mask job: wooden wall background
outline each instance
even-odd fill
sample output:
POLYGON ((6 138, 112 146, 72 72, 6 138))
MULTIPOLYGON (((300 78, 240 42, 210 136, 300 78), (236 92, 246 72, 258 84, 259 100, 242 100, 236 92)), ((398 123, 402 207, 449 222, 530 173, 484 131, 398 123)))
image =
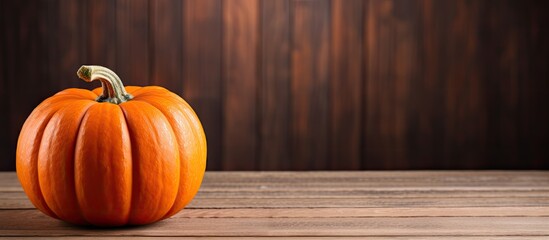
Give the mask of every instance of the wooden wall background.
POLYGON ((20 127, 33 108, 49 95, 68 87, 94 88, 76 78, 75 73, 80 64, 100 64, 115 70, 128 85, 161 85, 181 95, 192 104, 205 125, 209 146, 208 170, 420 169, 549 168, 549 16, 548 1, 471 0, 425 1, 399 0, 73 0, 19 0, 0 2, 1 37, 0 92, 0 170, 14 170, 14 153, 20 127))

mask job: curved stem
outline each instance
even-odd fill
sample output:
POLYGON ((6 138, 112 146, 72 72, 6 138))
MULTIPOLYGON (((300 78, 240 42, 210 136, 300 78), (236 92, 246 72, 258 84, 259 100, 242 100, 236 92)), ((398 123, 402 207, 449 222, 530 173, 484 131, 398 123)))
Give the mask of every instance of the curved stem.
POLYGON ((95 99, 99 102, 108 102, 118 104, 125 102, 133 98, 133 96, 127 93, 120 78, 111 70, 107 68, 102 66, 90 65, 82 65, 77 72, 78 77, 82 79, 87 82, 91 82, 97 80, 99 80, 101 83, 103 91, 102 95, 95 99))

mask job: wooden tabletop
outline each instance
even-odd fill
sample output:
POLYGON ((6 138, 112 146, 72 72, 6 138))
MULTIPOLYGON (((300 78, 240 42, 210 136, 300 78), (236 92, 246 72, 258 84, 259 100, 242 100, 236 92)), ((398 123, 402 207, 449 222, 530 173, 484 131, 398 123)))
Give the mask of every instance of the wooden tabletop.
POLYGON ((439 239, 444 237, 460 239, 514 239, 521 237, 528 239, 549 239, 549 172, 537 171, 429 171, 385 172, 207 172, 200 192, 188 207, 172 218, 147 226, 106 229, 73 226, 48 217, 34 208, 23 192, 14 172, 0 172, 0 237, 45 236, 64 236, 70 238, 122 237, 131 238, 142 237, 188 237, 192 239, 224 237, 234 238, 257 237, 293 239, 305 238, 316 239, 321 236, 331 239, 372 237, 379 239, 398 237, 409 239, 439 239))

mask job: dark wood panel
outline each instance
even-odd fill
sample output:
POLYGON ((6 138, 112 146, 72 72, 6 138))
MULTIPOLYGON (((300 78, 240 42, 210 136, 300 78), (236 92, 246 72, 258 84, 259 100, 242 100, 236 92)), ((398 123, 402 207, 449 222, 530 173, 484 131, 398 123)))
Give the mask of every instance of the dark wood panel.
POLYGON ((149 1, 145 0, 116 0, 116 49, 116 68, 113 69, 126 85, 130 86, 147 86, 150 82, 150 60, 149 49, 150 45, 149 36, 149 1))
POLYGON ((93 1, 88 1, 88 5, 86 9, 88 10, 87 20, 86 37, 87 45, 86 62, 81 64, 92 64, 104 66, 112 69, 116 69, 116 18, 115 1, 107 0, 95 0, 93 1))
POLYGON ((541 166, 549 169, 549 149, 547 148, 549 141, 549 110, 547 106, 549 101, 549 67, 549 48, 548 44, 549 40, 549 2, 539 2, 533 7, 517 6, 521 10, 517 17, 522 21, 518 22, 516 28, 521 31, 520 40, 516 45, 519 51, 516 61, 520 68, 518 79, 518 84, 520 87, 519 95, 520 103, 518 113, 519 117, 517 127, 519 131, 518 137, 519 141, 519 157, 514 160, 514 165, 526 168, 535 168, 541 166), (520 158, 524 158, 529 160, 528 164, 523 164, 520 158))
MULTIPOLYGON (((6 38, 0 36, 0 114, 0 126, 5 126, 2 128, 0 128, 0 156, 5 156, 9 157, 12 153, 10 140, 9 137, 9 105, 8 101, 9 96, 8 92, 7 69, 7 60, 6 38)), ((0 2, 0 27, 4 34, 9 34, 6 24, 10 16, 8 15, 4 1, 0 2)), ((8 158, 8 160, 0 161, 0 170, 8 169, 13 168, 13 160, 8 158)))
POLYGON ((223 2, 223 59, 222 68, 223 104, 224 111, 223 120, 223 169, 230 170, 253 170, 257 169, 257 94, 257 88, 259 76, 258 70, 260 66, 258 55, 259 45, 259 2, 255 0, 231 0, 223 2))
POLYGON ((330 39, 329 8, 329 1, 323 0, 314 1, 297 0, 293 2, 292 29, 292 68, 291 83, 292 105, 292 152, 293 164, 292 169, 300 170, 315 169, 324 169, 328 167, 328 99, 330 39))
POLYGON ((221 170, 222 134, 222 107, 223 105, 221 97, 222 86, 221 77, 221 28, 222 23, 221 18, 221 0, 207 0, 201 1, 185 0, 183 8, 183 77, 183 97, 193 106, 203 125, 207 137, 208 149, 207 169, 214 170, 221 170))
POLYGON ((124 0, 110 1, 24 0, 1 2, 0 73, 0 126, 0 154, 8 159, 0 162, 0 170, 13 170, 17 137, 24 120, 42 100, 63 89, 70 87, 93 88, 99 86, 78 80, 74 73, 81 64, 104 65, 115 70, 128 85, 161 85, 183 96, 193 107, 201 119, 208 139, 208 170, 414 169, 512 169, 549 168, 549 94, 549 45, 549 2, 532 0, 522 1, 505 0, 453 1, 418 0, 250 0, 228 1, 217 0, 197 1, 124 0))
POLYGON ((52 34, 57 38, 44 37, 42 42, 46 44, 46 49, 50 52, 46 55, 50 58, 47 61, 49 67, 46 71, 48 78, 54 80, 49 82, 49 90, 54 93, 70 87, 89 88, 89 84, 75 77, 77 69, 86 62, 86 44, 88 37, 87 26, 87 13, 86 8, 81 7, 86 3, 82 0, 59 0, 45 3, 45 6, 48 11, 43 13, 47 16, 47 28, 43 30, 46 34, 52 34))
MULTIPOLYGON (((480 158, 485 158, 486 142, 486 137, 483 129, 487 129, 487 110, 481 98, 484 94, 486 85, 480 80, 482 68, 482 64, 479 60, 484 47, 478 41, 476 33, 482 31, 475 23, 481 22, 483 14, 482 2, 473 1, 469 2, 457 1, 441 5, 435 3, 433 7, 434 20, 439 19, 447 28, 435 28, 436 41, 440 42, 437 52, 440 64, 445 66, 439 68, 439 77, 437 81, 442 85, 444 109, 442 120, 436 120, 445 125, 444 130, 443 167, 448 168, 479 168, 481 162, 474 160, 480 158), (449 13, 444 16, 439 15, 441 11, 449 13)), ((433 21, 425 24, 436 25, 433 21)), ((423 64, 425 71, 428 69, 423 64)))
POLYGON ((2 99, 2 101, 7 101, 9 112, 9 120, 8 135, 1 138, 7 137, 9 140, 7 159, 12 160, 2 165, 8 169, 15 169, 15 150, 19 131, 27 117, 35 106, 39 104, 41 100, 49 96, 55 90, 51 89, 49 81, 42 80, 47 78, 48 72, 47 55, 43 50, 49 47, 45 41, 47 34, 47 28, 48 17, 43 10, 47 7, 43 2, 37 3, 33 1, 19 1, 14 3, 16 11, 12 11, 6 8, 6 32, 1 36, 5 39, 6 59, 6 82, 8 95, 6 99, 2 99))
POLYGON ((363 0, 333 0, 331 7, 331 55, 330 59, 331 63, 330 96, 331 100, 330 111, 330 161, 329 168, 336 170, 361 168, 361 153, 363 110, 362 106, 363 86, 363 57, 362 53, 363 39, 363 0))
MULTIPOLYGON (((400 43, 411 44, 406 41, 397 41, 403 37, 407 37, 400 31, 407 22, 401 22, 393 16, 395 1, 390 0, 386 1, 368 1, 366 21, 368 25, 366 31, 367 38, 366 43, 366 101, 365 162, 365 166, 369 168, 395 168, 398 160, 406 149, 402 145, 402 139, 396 138, 405 135, 399 121, 402 117, 405 102, 399 101, 407 96, 398 96, 397 88, 407 90, 406 86, 396 86, 399 80, 409 80, 405 76, 397 77, 393 66, 401 62, 410 63, 409 59, 399 59, 397 55, 400 54, 396 49, 400 47, 400 43)), ((405 39, 410 41, 410 36, 405 39)), ((409 53, 405 56, 410 57, 409 53)))
POLYGON ((259 93, 261 102, 260 109, 261 114, 259 121, 260 125, 259 154, 259 166, 260 170, 269 170, 288 169, 292 164, 290 156, 289 115, 290 117, 290 49, 290 0, 273 1, 269 0, 262 0, 262 24, 261 28, 262 40, 262 50, 261 54, 262 58, 262 78, 260 91, 259 93))
POLYGON ((549 113, 547 106, 548 99, 547 90, 547 61, 549 54, 545 43, 548 39, 548 19, 547 14, 539 14, 548 10, 547 2, 528 2, 522 5, 511 1, 506 1, 502 5, 486 8, 487 20, 484 24, 485 34, 482 39, 485 49, 483 53, 484 78, 489 86, 487 105, 491 108, 489 114, 491 144, 497 147, 497 151, 492 154, 497 157, 500 164, 507 168, 518 166, 528 168, 544 163, 547 167, 549 158, 548 151, 543 151, 541 145, 547 146, 549 137, 547 124, 549 113))
POLYGON ((182 65, 182 56, 183 52, 182 37, 182 26, 181 22, 182 6, 182 1, 178 0, 152 0, 150 3, 150 28, 149 30, 150 52, 149 56, 150 60, 150 71, 151 77, 149 81, 150 85, 158 85, 182 96, 183 77, 181 77, 183 72, 182 65))

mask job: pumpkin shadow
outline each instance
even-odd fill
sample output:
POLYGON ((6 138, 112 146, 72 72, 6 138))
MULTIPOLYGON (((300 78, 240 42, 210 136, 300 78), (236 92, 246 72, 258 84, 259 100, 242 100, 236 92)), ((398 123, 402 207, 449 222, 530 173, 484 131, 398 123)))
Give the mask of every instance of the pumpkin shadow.
POLYGON ((107 233, 108 232, 116 232, 121 233, 125 231, 123 230, 134 231, 139 230, 143 230, 147 229, 151 227, 156 227, 160 226, 164 224, 163 221, 160 221, 153 223, 142 225, 134 225, 112 226, 106 226, 84 225, 80 225, 74 224, 59 220, 61 227, 69 229, 77 230, 90 231, 99 231, 107 233))

